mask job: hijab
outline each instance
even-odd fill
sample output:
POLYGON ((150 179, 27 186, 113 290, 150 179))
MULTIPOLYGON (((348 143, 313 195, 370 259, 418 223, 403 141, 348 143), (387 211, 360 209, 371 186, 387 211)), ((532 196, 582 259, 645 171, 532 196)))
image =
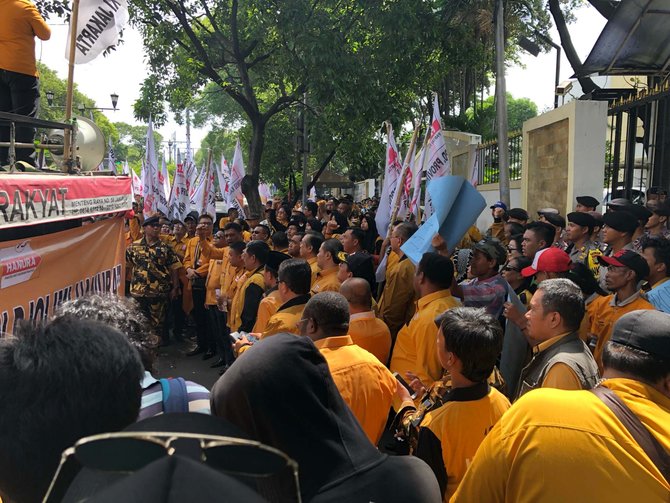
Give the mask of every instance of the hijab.
POLYGON ((369 441, 335 386, 325 359, 309 338, 283 333, 259 341, 216 382, 211 393, 212 413, 227 420, 242 430, 253 439, 279 449, 298 462, 301 492, 304 502, 312 499, 320 490, 379 464, 386 459, 369 441))

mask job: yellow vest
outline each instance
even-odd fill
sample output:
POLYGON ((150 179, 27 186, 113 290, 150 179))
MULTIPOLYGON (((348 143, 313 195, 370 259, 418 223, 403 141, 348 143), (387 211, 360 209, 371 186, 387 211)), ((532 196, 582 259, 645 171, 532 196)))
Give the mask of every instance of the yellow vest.
POLYGON ((236 292, 233 298, 231 308, 229 313, 230 317, 229 325, 231 332, 237 331, 241 324, 241 317, 247 288, 254 283, 264 290, 264 281, 262 271, 261 273, 262 268, 260 268, 255 271, 246 273, 249 275, 240 288, 236 292))

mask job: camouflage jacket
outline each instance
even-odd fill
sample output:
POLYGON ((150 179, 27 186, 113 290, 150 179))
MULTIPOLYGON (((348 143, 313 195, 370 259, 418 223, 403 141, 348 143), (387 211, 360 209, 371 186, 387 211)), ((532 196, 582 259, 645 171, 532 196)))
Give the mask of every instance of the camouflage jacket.
POLYGON ((132 267, 130 294, 139 297, 162 297, 168 295, 172 287, 171 270, 181 268, 181 263, 172 246, 160 240, 150 246, 143 238, 132 243, 126 251, 126 260, 128 267, 132 267))

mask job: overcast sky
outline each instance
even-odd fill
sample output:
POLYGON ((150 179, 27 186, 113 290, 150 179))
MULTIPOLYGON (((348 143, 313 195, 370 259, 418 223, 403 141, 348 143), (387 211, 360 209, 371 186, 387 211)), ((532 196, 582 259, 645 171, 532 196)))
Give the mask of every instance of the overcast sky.
MULTIPOLYGON (((140 86, 147 72, 141 38, 135 30, 128 28, 124 32, 124 43, 107 57, 99 57, 90 63, 75 66, 75 81, 80 91, 92 98, 99 107, 111 107, 110 93, 119 94, 118 111, 106 113, 110 120, 141 124, 133 119, 132 104, 139 96, 140 86)), ((523 52, 522 65, 509 68, 507 72, 507 89, 515 98, 526 97, 537 103, 539 112, 553 107, 556 52, 552 51, 535 57, 523 52)), ((605 24, 605 19, 587 4, 576 12, 577 22, 569 26, 573 42, 583 62, 593 46, 605 24)), ((65 57, 65 47, 68 28, 62 24, 51 24, 52 36, 48 42, 37 41, 36 51, 38 60, 55 70, 62 79, 67 77, 67 61, 65 57)), ((177 140, 185 140, 185 128, 171 121, 158 131, 167 139, 176 132, 177 140)), ((567 60, 563 54, 559 82, 569 79, 573 72, 567 60)), ((193 145, 197 147, 207 131, 193 129, 192 134, 193 145)), ((550 36, 556 41, 560 40, 554 28, 550 36)))

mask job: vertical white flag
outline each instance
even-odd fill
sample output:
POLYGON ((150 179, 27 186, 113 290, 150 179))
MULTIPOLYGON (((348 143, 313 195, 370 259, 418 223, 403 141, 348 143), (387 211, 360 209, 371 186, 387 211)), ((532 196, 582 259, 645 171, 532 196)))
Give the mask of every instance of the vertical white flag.
POLYGON ((163 192, 163 188, 159 180, 160 172, 155 147, 153 132, 153 124, 150 116, 147 130, 146 147, 142 180, 143 182, 144 206, 143 210, 146 217, 158 211, 168 214, 167 200, 163 192))
POLYGON ((423 174, 423 168, 426 156, 427 148, 424 147, 421 151, 419 160, 416 164, 412 173, 413 181, 413 188, 412 195, 409 207, 410 212, 415 215, 416 224, 419 224, 419 211, 421 196, 421 182, 423 174))
POLYGON ((475 146, 474 151, 472 166, 471 170, 470 183, 476 188, 478 184, 479 172, 479 159, 478 152, 475 146))
POLYGON ((172 219, 177 218, 182 221, 184 220, 190 210, 188 189, 183 164, 177 164, 173 181, 172 191, 170 197, 168 217, 172 219))
POLYGON ((159 174, 159 183, 161 187, 164 196, 167 201, 170 197, 171 189, 169 175, 165 159, 165 157, 162 158, 161 168, 159 174))
POLYGON ((224 204, 227 200, 227 196, 229 188, 230 169, 224 155, 222 153, 221 160, 221 164, 217 171, 217 175, 220 190, 224 204))
POLYGON ((111 137, 109 138, 108 139, 108 168, 112 173, 116 174, 116 160, 115 153, 113 149, 111 137))
MULTIPOLYGON (((443 135, 437 95, 438 94, 434 93, 433 115, 431 126, 431 136, 429 140, 428 151, 428 160, 426 170, 426 185, 428 185, 433 178, 437 178, 443 176, 451 175, 451 167, 446 147, 446 143, 443 135)), ((426 189, 425 214, 426 219, 431 216, 433 210, 429 192, 426 189)))
POLYGON ((245 172, 244 164, 239 139, 236 144, 231 169, 228 198, 227 202, 228 208, 233 207, 237 208, 240 218, 246 218, 246 217, 243 207, 243 196, 241 187, 245 172))
POLYGON ((402 165, 399 152, 395 142, 392 126, 389 125, 386 154, 386 159, 383 184, 378 210, 375 219, 378 233, 382 236, 386 236, 390 222, 391 214, 395 200, 395 195, 402 171, 402 165))
MULTIPOLYGON (((120 34, 128 20, 128 5, 127 0, 80 0, 77 23, 75 45, 75 64, 81 64, 90 62, 110 47, 114 46, 118 43, 120 34)), ((72 26, 70 25, 66 46, 65 58, 69 60, 70 48, 70 33, 72 26)))

